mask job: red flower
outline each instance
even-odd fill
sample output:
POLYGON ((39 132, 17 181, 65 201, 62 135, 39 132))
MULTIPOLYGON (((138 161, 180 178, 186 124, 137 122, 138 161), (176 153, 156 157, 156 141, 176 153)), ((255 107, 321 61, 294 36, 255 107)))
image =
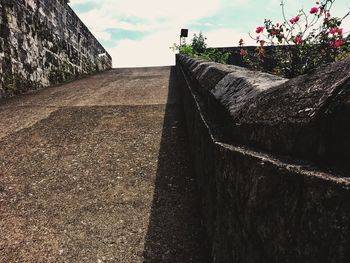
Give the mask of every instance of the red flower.
POLYGON ((298 16, 295 17, 289 20, 291 24, 297 23, 299 21, 300 17, 298 16))
POLYGON ((343 28, 338 28, 338 32, 336 32, 340 35, 343 35, 343 28))
POLYGON ((260 44, 261 47, 265 45, 266 42, 263 40, 262 41, 261 39, 260 44))
POLYGON ((265 27, 260 26, 256 28, 256 33, 258 33, 258 34, 263 32, 264 28, 265 27))
POLYGON ((338 48, 344 44, 344 41, 341 39, 339 39, 335 41, 334 46, 336 48, 338 48))
POLYGON ((244 45, 244 40, 241 38, 239 41, 239 45, 241 46, 244 45))
POLYGON ((242 49, 240 49, 240 55, 242 56, 246 56, 247 54, 246 50, 242 49))
POLYGON ((293 40, 293 42, 297 45, 301 44, 303 41, 303 40, 300 36, 296 36, 293 40))
POLYGON ((262 57, 264 56, 265 52, 264 48, 262 47, 257 47, 256 50, 259 56, 262 57))
POLYGON ((326 16, 329 17, 332 15, 329 13, 327 13, 326 16))
POLYGON ((331 40, 329 43, 329 46, 333 48, 338 48, 342 46, 343 44, 344 46, 344 41, 342 39, 338 39, 335 41, 331 40))
POLYGON ((320 10, 316 7, 314 7, 310 9, 310 14, 314 14, 318 13, 318 10, 320 10))
POLYGON ((334 35, 335 34, 338 32, 338 28, 331 28, 329 32, 329 33, 334 35))

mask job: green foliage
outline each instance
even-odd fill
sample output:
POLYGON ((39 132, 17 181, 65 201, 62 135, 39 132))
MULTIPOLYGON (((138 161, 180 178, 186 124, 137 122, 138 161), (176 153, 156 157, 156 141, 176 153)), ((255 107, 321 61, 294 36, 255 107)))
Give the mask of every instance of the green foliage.
POLYGON ((191 45, 184 45, 180 47, 179 48, 179 53, 182 54, 192 56, 194 56, 193 46, 191 45))
POLYGON ((197 55, 198 58, 202 58, 202 59, 216 62, 226 64, 228 60, 230 54, 226 52, 222 52, 217 50, 218 49, 207 49, 206 51, 201 54, 197 55))
POLYGON ((192 45, 194 53, 198 55, 202 54, 206 52, 207 46, 206 42, 205 42, 207 39, 202 33, 201 31, 198 36, 195 33, 192 40, 192 45))
POLYGON ((194 58, 198 58, 202 59, 216 62, 221 63, 227 63, 230 53, 226 52, 222 52, 216 49, 212 48, 207 48, 206 39, 207 39, 200 31, 199 35, 194 34, 191 44, 186 44, 186 43, 185 39, 181 39, 181 45, 174 44, 171 48, 174 51, 179 51, 179 54, 187 55, 194 58))

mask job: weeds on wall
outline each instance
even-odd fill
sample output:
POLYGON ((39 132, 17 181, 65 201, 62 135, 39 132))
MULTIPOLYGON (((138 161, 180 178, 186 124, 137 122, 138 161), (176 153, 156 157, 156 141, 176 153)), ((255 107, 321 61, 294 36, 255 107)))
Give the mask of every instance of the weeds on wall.
POLYGON ((174 50, 172 51, 177 51, 181 54, 187 55, 194 58, 198 58, 211 61, 222 63, 227 63, 230 54, 227 52, 222 52, 214 48, 207 48, 207 46, 206 42, 207 38, 200 32, 197 36, 195 33, 192 40, 191 39, 191 44, 187 44, 185 38, 181 39, 181 44, 179 45, 175 44, 170 48, 174 50))

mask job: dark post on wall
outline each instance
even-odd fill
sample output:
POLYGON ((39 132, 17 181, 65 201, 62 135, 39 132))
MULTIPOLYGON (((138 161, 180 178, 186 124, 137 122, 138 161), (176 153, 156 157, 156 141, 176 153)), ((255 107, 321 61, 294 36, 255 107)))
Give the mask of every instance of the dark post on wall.
POLYGON ((181 29, 181 37, 188 37, 188 29, 181 29))
POLYGON ((181 45, 181 38, 184 37, 188 37, 188 29, 181 29, 180 40, 180 47, 181 45))

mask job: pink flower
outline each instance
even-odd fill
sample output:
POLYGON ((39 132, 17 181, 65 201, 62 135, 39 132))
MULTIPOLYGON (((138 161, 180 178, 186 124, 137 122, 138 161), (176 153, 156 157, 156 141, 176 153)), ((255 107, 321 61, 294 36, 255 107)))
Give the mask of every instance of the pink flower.
POLYGON ((242 49, 240 49, 240 55, 242 56, 246 56, 247 54, 246 50, 242 49))
POLYGON ((329 32, 331 34, 336 35, 334 34, 343 35, 343 28, 331 28, 329 32))
POLYGON ((329 33, 334 35, 335 34, 338 32, 338 28, 331 28, 329 32, 329 33))
POLYGON ((327 13, 326 16, 329 17, 332 15, 329 13, 327 13))
POLYGON ((303 40, 300 36, 296 36, 293 40, 293 42, 297 45, 301 44, 303 41, 303 40))
POLYGON ((320 10, 316 7, 314 7, 310 9, 310 14, 314 14, 318 13, 318 10, 320 10))
POLYGON ((263 47, 257 47, 257 51, 259 56, 262 57, 264 56, 265 52, 265 51, 263 47))
POLYGON ((338 39, 334 41, 333 40, 329 42, 329 46, 333 48, 338 48, 342 46, 343 44, 344 46, 344 41, 342 39, 338 39))
POLYGON ((341 39, 339 39, 335 41, 334 46, 336 48, 338 48, 344 44, 344 41, 341 39))
POLYGON ((291 24, 297 23, 299 21, 300 17, 298 16, 295 17, 289 20, 291 24))
POLYGON ((265 27, 260 26, 256 28, 256 33, 258 33, 258 34, 263 32, 264 28, 265 27))

